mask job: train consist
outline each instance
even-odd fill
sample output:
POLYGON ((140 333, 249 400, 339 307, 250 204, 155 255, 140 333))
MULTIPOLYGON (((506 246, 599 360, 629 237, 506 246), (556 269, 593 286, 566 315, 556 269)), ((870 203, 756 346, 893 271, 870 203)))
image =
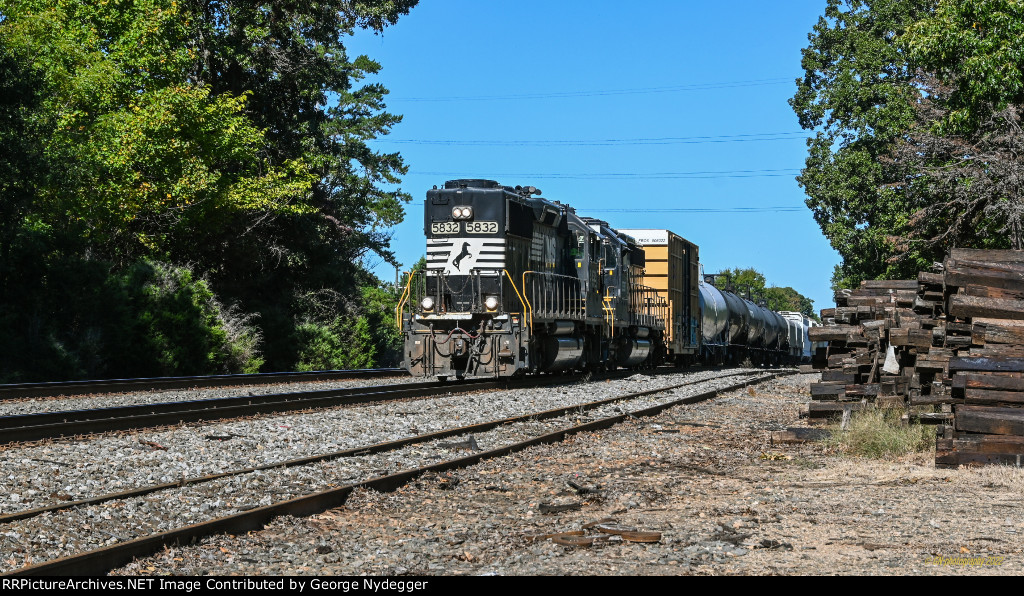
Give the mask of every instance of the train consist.
POLYGON ((524 373, 676 364, 750 362, 758 366, 807 361, 812 353, 807 331, 815 322, 800 313, 775 312, 705 281, 700 271, 697 246, 666 230, 618 230, 601 220, 580 216, 571 206, 542 198, 536 187, 509 187, 490 180, 454 180, 428 191, 425 205, 426 269, 409 276, 396 313, 404 342, 403 365, 414 376, 442 378, 472 376, 508 377, 524 373))

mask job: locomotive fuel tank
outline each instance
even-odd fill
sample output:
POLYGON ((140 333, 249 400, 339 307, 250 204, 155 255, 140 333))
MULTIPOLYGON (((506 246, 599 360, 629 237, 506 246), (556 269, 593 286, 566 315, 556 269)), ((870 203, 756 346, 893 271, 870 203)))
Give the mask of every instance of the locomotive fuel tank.
POLYGON ((652 342, 648 340, 640 339, 626 341, 626 347, 620 358, 620 364, 627 367, 639 365, 647 359, 652 348, 652 342))
POLYGON ((546 343, 544 351, 545 360, 541 367, 544 371, 558 371, 570 369, 578 365, 583 357, 584 349, 583 339, 563 337, 547 336, 542 340, 546 343))

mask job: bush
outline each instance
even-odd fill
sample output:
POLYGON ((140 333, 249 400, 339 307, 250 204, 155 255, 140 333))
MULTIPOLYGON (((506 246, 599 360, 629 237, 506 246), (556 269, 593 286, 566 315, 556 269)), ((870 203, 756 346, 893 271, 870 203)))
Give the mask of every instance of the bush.
POLYGON ((262 363, 257 350, 261 335, 251 324, 252 317, 222 307, 205 281, 196 278, 188 268, 141 260, 122 271, 113 271, 108 263, 81 259, 57 259, 38 263, 35 277, 7 290, 0 319, 0 381, 19 382, 98 378, 248 372, 256 372, 262 363))
POLYGON ((132 266, 126 274, 115 278, 119 292, 126 297, 129 307, 120 338, 124 345, 140 348, 119 356, 133 362, 136 368, 162 375, 184 375, 241 372, 255 372, 262 363, 256 351, 260 333, 249 325, 249 319, 221 306, 205 281, 194 278, 192 272, 186 268, 145 261, 132 266))
POLYGON ((398 298, 393 291, 370 286, 361 287, 362 304, 369 327, 376 355, 375 365, 381 367, 396 367, 400 365, 402 354, 402 336, 397 326, 395 312, 398 302, 398 298))
POLYGON ((900 456, 915 452, 929 451, 935 444, 935 428, 918 424, 903 425, 901 421, 903 409, 875 409, 852 413, 847 430, 841 430, 839 423, 832 427, 829 445, 851 455, 873 458, 883 458, 900 456))
POLYGON ((298 347, 298 357, 295 368, 300 371, 367 368, 374 366, 376 349, 366 316, 359 316, 353 319, 348 319, 339 317, 326 324, 320 324, 308 321, 301 324, 297 327, 298 347))

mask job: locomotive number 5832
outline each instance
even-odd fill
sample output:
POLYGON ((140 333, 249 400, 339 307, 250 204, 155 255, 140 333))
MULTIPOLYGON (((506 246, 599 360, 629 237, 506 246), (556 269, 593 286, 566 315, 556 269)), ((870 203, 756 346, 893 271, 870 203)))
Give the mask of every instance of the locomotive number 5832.
POLYGON ((473 234, 496 234, 498 231, 498 224, 494 221, 476 221, 472 222, 466 222, 466 233, 473 234))
POLYGON ((431 222, 431 233, 434 234, 450 235, 459 233, 460 229, 460 222, 431 222))

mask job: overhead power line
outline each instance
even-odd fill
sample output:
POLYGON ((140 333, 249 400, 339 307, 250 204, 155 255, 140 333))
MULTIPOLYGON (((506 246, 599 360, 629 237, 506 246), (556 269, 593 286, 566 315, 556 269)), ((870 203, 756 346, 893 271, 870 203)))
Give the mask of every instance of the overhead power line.
MULTIPOLYGON (((610 180, 623 179, 707 179, 730 178, 767 177, 795 176, 800 173, 800 169, 765 169, 759 170, 699 171, 688 172, 618 173, 569 174, 553 173, 489 173, 483 178, 554 179, 610 180)), ((446 177, 450 179, 466 178, 470 179, 481 177, 463 172, 410 171, 410 174, 446 177)))
MULTIPOLYGON (((751 214, 773 212, 804 212, 808 210, 806 206, 762 206, 758 207, 738 207, 704 208, 697 207, 687 208, 646 208, 636 209, 577 207, 580 213, 586 214, 591 213, 635 213, 644 214, 667 213, 720 213, 751 214)), ((423 202, 416 202, 411 205, 423 207, 423 202)))
POLYGON ((701 83, 685 85, 658 87, 604 90, 525 93, 496 95, 474 96, 420 97, 391 97, 388 101, 427 102, 466 101, 486 101, 566 98, 673 93, 720 89, 763 86, 785 84, 793 84, 794 78, 775 78, 767 79, 713 83, 701 83))
POLYGON ((800 212, 809 210, 804 206, 765 206, 761 207, 701 208, 645 208, 641 209, 599 208, 586 208, 585 211, 590 212, 629 213, 753 213, 776 212, 800 212))
POLYGON ((380 138, 377 142, 404 144, 459 146, 606 146, 641 145, 695 144, 770 141, 803 139, 806 135, 801 130, 792 132, 739 134, 733 135, 676 137, 627 138, 623 139, 561 140, 478 140, 436 139, 400 139, 380 138))

